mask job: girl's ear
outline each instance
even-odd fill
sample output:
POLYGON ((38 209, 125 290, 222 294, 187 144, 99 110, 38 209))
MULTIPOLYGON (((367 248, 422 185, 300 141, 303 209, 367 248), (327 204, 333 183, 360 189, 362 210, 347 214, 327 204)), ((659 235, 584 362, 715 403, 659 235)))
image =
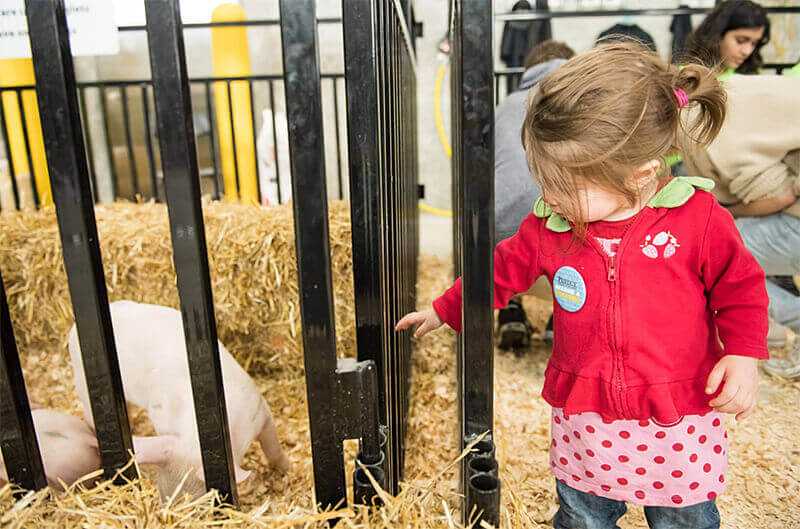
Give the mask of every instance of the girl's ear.
POLYGON ((637 168, 634 173, 634 177, 636 181, 649 180, 655 177, 659 170, 661 165, 659 160, 653 160, 649 161, 637 168))

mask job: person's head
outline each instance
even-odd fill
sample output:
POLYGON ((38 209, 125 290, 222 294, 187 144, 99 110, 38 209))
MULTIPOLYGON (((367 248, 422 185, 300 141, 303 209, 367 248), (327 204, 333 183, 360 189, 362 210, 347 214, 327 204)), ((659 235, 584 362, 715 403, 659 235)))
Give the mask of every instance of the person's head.
POLYGON ((530 50, 525 59, 524 66, 526 70, 538 64, 557 59, 562 59, 567 60, 573 57, 575 53, 568 45, 562 42, 549 39, 540 43, 530 50))
POLYGON ((728 0, 716 6, 693 32, 687 40, 684 59, 696 61, 709 65, 721 65, 724 69, 731 68, 741 74, 757 73, 763 63, 760 50, 770 40, 770 23, 765 9, 759 5, 748 0, 728 0))
POLYGON ((573 223, 578 236, 584 235, 586 223, 608 218, 615 211, 633 207, 640 202, 645 191, 656 188, 660 168, 662 177, 669 176, 664 157, 677 151, 678 133, 684 134, 701 145, 708 144, 718 133, 724 120, 726 95, 712 71, 704 66, 692 64, 680 69, 661 60, 656 54, 629 43, 617 43, 597 47, 570 60, 542 81, 529 103, 522 131, 522 139, 531 171, 541 186, 544 200, 558 213, 573 223), (675 90, 682 90, 688 100, 687 107, 700 107, 690 121, 681 120, 682 111, 675 90))

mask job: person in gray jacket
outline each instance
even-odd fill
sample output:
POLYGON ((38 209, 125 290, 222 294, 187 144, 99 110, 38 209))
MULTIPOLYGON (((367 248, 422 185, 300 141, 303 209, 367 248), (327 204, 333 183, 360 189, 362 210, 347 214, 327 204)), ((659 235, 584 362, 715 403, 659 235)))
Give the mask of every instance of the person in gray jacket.
MULTIPOLYGON (((524 73, 517 91, 507 96, 495 110, 495 244, 515 234, 525 217, 532 211, 536 199, 541 195, 541 190, 531 174, 526 161, 526 156, 521 140, 521 130, 526 114, 528 97, 536 85, 575 54, 571 48, 562 42, 547 39, 532 49, 526 57, 524 73)), ((500 347, 506 348, 527 346, 533 329, 526 316, 519 296, 515 296, 506 307, 498 312, 498 334, 500 347)), ((551 322, 548 326, 551 337, 552 329, 551 322)), ((546 328, 545 339, 549 335, 546 328)))

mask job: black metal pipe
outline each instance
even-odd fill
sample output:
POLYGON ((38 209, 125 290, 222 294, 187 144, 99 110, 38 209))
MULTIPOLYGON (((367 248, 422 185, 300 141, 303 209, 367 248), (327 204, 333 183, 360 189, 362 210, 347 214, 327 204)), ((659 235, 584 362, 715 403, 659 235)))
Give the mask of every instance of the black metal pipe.
POLYGON ((108 476, 127 466, 118 481, 137 478, 136 465, 127 465, 133 448, 112 328, 93 207, 85 149, 82 138, 76 88, 63 0, 26 0, 26 9, 41 118, 54 203, 56 208, 65 266, 85 372, 88 392, 102 464, 108 476))
POLYGON ((228 107, 228 112, 229 124, 231 132, 232 153, 233 157, 234 171, 235 181, 236 185, 237 201, 241 201, 241 195, 239 175, 238 160, 235 130, 234 115, 232 104, 231 86, 230 81, 226 81, 226 91, 228 107))
POLYGON ((467 496, 468 520, 472 527, 482 527, 481 522, 485 522, 495 527, 499 527, 500 517, 500 500, 501 484, 497 477, 487 473, 480 473, 472 476, 469 480, 467 496))
POLYGON ((9 137, 5 117, 5 110, 3 100, 3 94, 4 90, 0 90, 0 131, 2 134, 5 158, 8 162, 9 170, 14 198, 14 203, 15 209, 20 210, 20 200, 19 193, 16 181, 16 175, 13 162, 11 155, 11 147, 9 141, 9 137))
POLYGON ((104 87, 98 86, 100 98, 100 105, 103 124, 103 131, 111 175, 112 193, 112 197, 117 198, 119 186, 119 177, 115 161, 110 135, 107 104, 106 95, 106 91, 104 87))
POLYGON ((272 132, 275 169, 275 182, 277 190, 277 200, 278 204, 282 204, 282 193, 280 177, 280 166, 279 145, 277 135, 276 124, 277 116, 274 97, 273 81, 268 81, 269 93, 269 99, 272 118, 271 128, 272 132))
POLYGON ((157 176, 157 170, 152 141, 150 118, 150 113, 149 96, 147 86, 143 84, 141 87, 141 95, 143 108, 144 130, 144 137, 150 172, 151 196, 158 202, 162 202, 158 187, 157 176))
POLYGON ((470 477, 480 473, 485 473, 490 474, 497 478, 498 474, 498 463, 493 457, 485 456, 472 456, 469 461, 468 466, 470 477))
POLYGON ((385 472, 381 464, 372 464, 370 465, 364 465, 363 468, 358 466, 354 471, 353 477, 354 493, 354 502, 359 504, 376 506, 382 504, 375 487, 368 477, 367 471, 379 486, 384 490, 386 478, 385 472))
POLYGON ((26 157, 28 163, 30 183, 35 206, 38 208, 41 205, 37 187, 30 145, 30 139, 27 128, 26 115, 23 103, 21 90, 16 90, 17 101, 20 111, 20 120, 22 128, 26 157))
POLYGON ((121 100, 121 106, 123 122, 123 127, 128 157, 129 168, 131 176, 132 188, 135 201, 137 200, 140 193, 138 179, 138 171, 136 166, 135 157, 131 135, 129 113, 126 88, 120 85, 119 92, 121 100))
POLYGON ((253 132, 254 160, 255 166, 256 184, 257 202, 260 203, 261 197, 260 175, 257 133, 255 117, 256 111, 254 104, 253 89, 253 81, 248 81, 248 85, 250 108, 251 109, 250 114, 251 127, 253 132))
POLYGON ((82 128, 84 143, 86 146, 91 188, 94 203, 98 202, 98 195, 96 175, 90 127, 89 122, 89 118, 86 106, 86 102, 85 89, 78 88, 78 95, 80 112, 82 117, 82 128))
POLYGON ((220 199, 220 192, 223 187, 222 176, 217 164, 217 158, 216 154, 217 150, 214 131, 214 117, 212 109, 210 90, 210 82, 207 81, 203 83, 205 88, 204 92, 209 123, 209 138, 211 162, 213 173, 214 197, 215 201, 220 199))
POLYGON ((336 158, 338 193, 338 200, 344 200, 344 191, 342 175, 341 139, 340 137, 338 93, 337 86, 337 79, 333 78, 331 81, 333 93, 334 117, 335 136, 336 158))
MULTIPOLYGON (((660 16, 693 15, 706 14, 714 8, 664 8, 662 9, 637 9, 603 10, 557 11, 533 10, 522 12, 504 13, 494 14, 495 23, 513 21, 542 20, 556 18, 612 17, 617 18, 628 16, 660 16)), ((800 6, 784 6, 768 7, 763 7, 770 14, 785 14, 800 13, 800 6)))
MULTIPOLYGON (((2 358, 0 365, 0 427, 0 447, 9 481, 23 489, 38 490, 48 486, 35 432, 16 343, 4 286, 0 276, 0 351, 2 358)), ((15 495, 19 498, 25 491, 18 491, 15 495)))
MULTIPOLYGON (((281 24, 279 19, 255 19, 253 20, 222 22, 198 23, 181 24, 182 29, 203 29, 221 27, 225 27, 272 26, 281 24)), ((118 31, 145 31, 147 26, 137 25, 128 25, 124 26, 118 26, 118 31)), ((340 23, 342 19, 335 17, 325 17, 316 19, 318 24, 323 24, 340 23)))
POLYGON ((195 138, 192 120, 192 108, 178 0, 149 0, 145 3, 151 69, 154 80, 154 96, 174 258, 197 426, 205 479, 207 489, 218 489, 222 501, 238 506, 238 495, 234 474, 235 463, 231 452, 230 435, 220 361, 208 262, 195 138))

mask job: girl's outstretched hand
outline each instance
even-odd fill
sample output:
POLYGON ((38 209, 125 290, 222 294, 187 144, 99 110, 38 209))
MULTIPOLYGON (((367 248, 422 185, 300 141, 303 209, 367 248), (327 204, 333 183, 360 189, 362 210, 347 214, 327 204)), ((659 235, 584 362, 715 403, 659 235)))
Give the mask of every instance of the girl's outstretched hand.
POLYGON ((751 415, 757 406, 758 396, 758 360, 750 357, 732 355, 722 356, 709 375, 706 387, 706 394, 710 395, 716 392, 720 385, 724 381, 721 392, 708 403, 715 411, 723 413, 736 414, 736 420, 742 420, 751 415))
POLYGON ((412 326, 418 325, 414 333, 413 337, 419 339, 427 333, 436 329, 443 325, 443 321, 439 317, 432 307, 419 312, 413 312, 406 315, 398 322, 395 328, 396 331, 407 329, 412 326))

